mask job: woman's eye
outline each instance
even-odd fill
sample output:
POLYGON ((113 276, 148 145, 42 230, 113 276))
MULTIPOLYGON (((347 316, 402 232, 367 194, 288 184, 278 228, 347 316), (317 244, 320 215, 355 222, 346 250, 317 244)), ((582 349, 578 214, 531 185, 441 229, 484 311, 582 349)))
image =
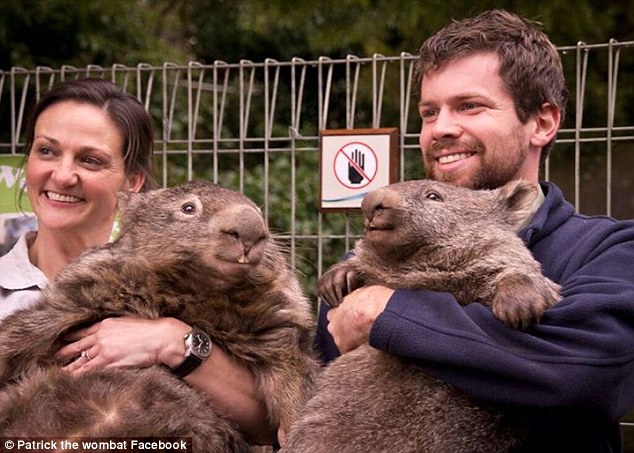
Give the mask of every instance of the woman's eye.
POLYGON ((84 158, 83 159, 83 163, 92 166, 100 166, 102 163, 103 162, 99 159, 92 157, 86 157, 84 158))
POLYGON ((45 146, 41 146, 37 148, 37 153, 42 156, 48 156, 53 155, 53 150, 50 148, 45 146))
POLYGON ((428 199, 434 201, 442 201, 442 197, 438 194, 434 192, 431 192, 426 195, 427 200, 428 199))
POLYGON ((196 211, 196 205, 195 207, 194 203, 188 202, 186 203, 184 203, 181 208, 182 212, 186 214, 194 214, 196 211))

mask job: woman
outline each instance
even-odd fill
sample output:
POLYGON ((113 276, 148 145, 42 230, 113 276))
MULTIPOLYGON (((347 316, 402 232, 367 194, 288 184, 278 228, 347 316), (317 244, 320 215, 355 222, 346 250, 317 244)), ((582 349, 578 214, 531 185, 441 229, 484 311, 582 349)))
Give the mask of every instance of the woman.
MULTIPOLYGON (((32 208, 38 220, 38 230, 21 237, 12 250, 0 258, 0 318, 34 303, 42 287, 56 276, 62 268, 88 248, 105 244, 110 238, 117 210, 116 192, 122 190, 137 192, 156 187, 152 174, 153 134, 152 120, 137 99, 121 90, 116 84, 99 79, 82 79, 60 83, 43 95, 33 112, 27 129, 26 188, 32 208)), ((186 353, 185 337, 193 328, 174 318, 147 320, 131 318, 108 318, 87 328, 76 331, 68 337, 69 343, 57 353, 60 359, 75 359, 64 369, 75 375, 92 370, 122 367, 147 367, 158 363, 175 369, 184 361, 186 353)), ((237 363, 219 347, 215 347, 207 358, 182 379, 205 392, 212 406, 232 419, 252 442, 265 444, 271 441, 273 430, 266 422, 265 408, 259 399, 256 385, 250 372, 237 363)))

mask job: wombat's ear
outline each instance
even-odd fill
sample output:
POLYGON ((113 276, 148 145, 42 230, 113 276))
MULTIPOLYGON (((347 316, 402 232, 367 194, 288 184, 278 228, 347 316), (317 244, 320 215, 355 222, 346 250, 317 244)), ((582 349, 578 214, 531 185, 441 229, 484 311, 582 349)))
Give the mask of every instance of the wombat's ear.
POLYGON ((117 204, 120 210, 124 211, 133 203, 135 198, 143 196, 142 194, 123 190, 115 192, 116 197, 118 201, 117 204))
POLYGON ((538 195, 538 188, 535 184, 522 180, 516 180, 508 183, 502 187, 500 191, 507 214, 507 221, 515 227, 519 227, 523 225, 528 216, 532 214, 533 210, 533 204, 538 195))

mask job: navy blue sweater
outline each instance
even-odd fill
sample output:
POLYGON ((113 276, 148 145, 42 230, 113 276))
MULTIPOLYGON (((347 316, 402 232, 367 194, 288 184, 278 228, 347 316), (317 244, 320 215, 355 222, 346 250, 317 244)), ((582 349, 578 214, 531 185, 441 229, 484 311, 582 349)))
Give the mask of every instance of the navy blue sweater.
MULTIPOLYGON (((369 342, 373 347, 415 360, 430 373, 482 400, 495 403, 520 412, 533 429, 525 451, 621 452, 619 421, 634 404, 634 221, 616 221, 606 216, 590 217, 579 215, 552 183, 541 183, 546 199, 528 226, 519 233, 542 266, 544 274, 562 286, 563 300, 548 310, 539 324, 524 332, 508 328, 492 314, 489 308, 476 303, 461 307, 449 293, 397 289, 371 329, 369 342)), ((326 329, 326 306, 321 304, 316 344, 326 363, 340 354, 326 329)))

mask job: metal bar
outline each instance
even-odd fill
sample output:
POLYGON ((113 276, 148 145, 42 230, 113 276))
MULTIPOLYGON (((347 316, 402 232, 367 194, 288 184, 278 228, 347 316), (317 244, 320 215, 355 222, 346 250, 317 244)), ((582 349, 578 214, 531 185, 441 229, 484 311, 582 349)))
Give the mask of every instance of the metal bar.
POLYGON ((607 116, 606 153, 607 153, 606 160, 606 215, 612 215, 612 149, 614 121, 616 104, 618 72, 619 64, 620 48, 615 48, 616 40, 611 39, 609 45, 608 77, 607 116))
POLYGON ((12 69, 11 98, 11 115, 12 113, 11 124, 12 128, 11 133, 12 142, 11 146, 12 154, 16 154, 16 150, 20 140, 22 124, 24 116, 26 100, 30 81, 30 73, 22 68, 17 67, 12 69), (17 88, 15 79, 17 74, 24 74, 25 76, 24 83, 22 87, 21 97, 16 110, 16 92, 17 88))
POLYGON ((330 96, 332 85, 333 70, 334 66, 333 61, 327 57, 320 57, 318 66, 319 70, 318 78, 319 98, 319 122, 318 129, 326 129, 327 125, 330 96), (324 65, 327 65, 327 73, 325 82, 323 79, 323 69, 324 65))
MULTIPOLYGON (((414 71, 414 62, 410 61, 411 54, 402 51, 401 55, 399 76, 400 74, 400 97, 399 104, 400 108, 399 129, 400 166, 399 171, 399 175, 402 181, 405 175, 405 137, 409 120, 410 101, 412 97, 412 86, 414 71)), ((421 87, 416 87, 417 96, 421 87)))
POLYGON ((277 61, 272 59, 267 59, 265 62, 264 78, 265 82, 265 104, 264 119, 265 123, 264 140, 265 147, 264 156, 264 175, 263 179, 264 203, 264 215, 268 222, 269 216, 269 173, 270 169, 269 156, 269 143, 272 135, 275 115, 275 109, 278 90, 279 86, 280 68, 277 61), (270 74, 271 67, 275 67, 275 73, 273 79, 273 87, 271 87, 270 74))
POLYGON ((357 96, 359 84, 360 70, 361 66, 359 62, 359 58, 353 55, 348 55, 346 58, 346 129, 354 129, 356 105, 357 96), (351 78, 351 71, 350 67, 354 63, 354 74, 351 78))
POLYGON ((373 89, 372 95, 373 109, 372 128, 379 128, 381 123, 381 117, 386 74, 387 67, 387 63, 384 56, 380 54, 374 54, 372 64, 372 85, 373 89), (379 60, 381 63, 380 76, 378 73, 379 60))
POLYGON ((586 78, 587 74, 588 50, 584 42, 579 42, 577 46, 576 73, 576 106, 575 129, 575 147, 574 176, 575 180, 574 185, 574 206, 578 211, 580 208, 580 158, 581 154, 580 141, 580 133, 583 122, 583 110, 586 78))

